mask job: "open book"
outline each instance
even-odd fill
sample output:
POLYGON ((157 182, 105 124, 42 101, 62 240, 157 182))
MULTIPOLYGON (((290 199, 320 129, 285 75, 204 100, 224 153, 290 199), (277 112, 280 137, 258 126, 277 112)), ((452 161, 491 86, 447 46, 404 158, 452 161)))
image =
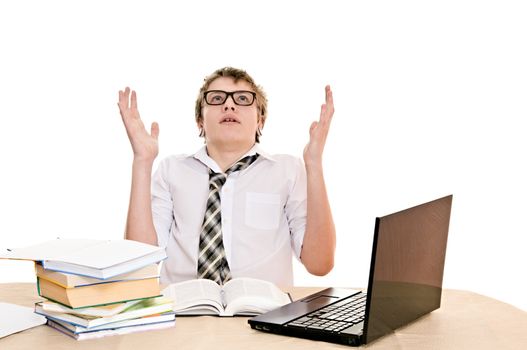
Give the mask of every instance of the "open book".
POLYGON ((174 300, 173 311, 178 315, 208 315, 229 316, 240 315, 251 316, 261 314, 291 302, 290 296, 282 291, 272 283, 267 281, 249 278, 236 278, 229 281, 222 287, 212 280, 204 279, 200 279, 192 280, 171 284, 162 291, 162 294, 174 300))

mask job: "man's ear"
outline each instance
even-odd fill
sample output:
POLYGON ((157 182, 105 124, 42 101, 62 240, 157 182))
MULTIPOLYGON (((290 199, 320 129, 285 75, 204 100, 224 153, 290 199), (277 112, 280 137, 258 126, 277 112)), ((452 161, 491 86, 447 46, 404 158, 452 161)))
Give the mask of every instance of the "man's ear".
POLYGON ((205 132, 204 131, 202 119, 201 119, 197 122, 197 126, 199 130, 199 137, 203 137, 205 136, 205 132))

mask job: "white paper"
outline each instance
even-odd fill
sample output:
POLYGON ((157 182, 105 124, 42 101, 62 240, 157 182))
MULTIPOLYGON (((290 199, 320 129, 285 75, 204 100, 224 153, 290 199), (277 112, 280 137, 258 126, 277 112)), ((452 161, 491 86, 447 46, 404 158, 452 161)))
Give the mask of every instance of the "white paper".
POLYGON ((20 306, 18 305, 0 302, 0 338, 46 323, 46 318, 40 315, 35 314, 32 308, 20 306))
POLYGON ((34 245, 28 247, 16 248, 11 251, 0 253, 0 258, 41 261, 60 259, 60 256, 64 254, 64 252, 74 251, 95 245, 100 244, 101 240, 87 239, 57 239, 44 242, 34 245))

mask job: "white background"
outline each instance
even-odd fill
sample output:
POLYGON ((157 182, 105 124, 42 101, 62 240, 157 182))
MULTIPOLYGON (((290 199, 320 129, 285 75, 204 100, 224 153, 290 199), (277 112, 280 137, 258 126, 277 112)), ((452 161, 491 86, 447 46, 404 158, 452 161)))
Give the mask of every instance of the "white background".
MULTIPOLYGON (((443 286, 485 294, 527 309, 525 224, 527 190, 525 165, 527 101, 527 11, 523 1, 285 1, 275 2, 225 1, 190 2, 130 1, 5 1, 0 6, 0 249, 22 246, 59 237, 122 238, 130 188, 131 149, 116 107, 117 92, 128 84, 138 91, 140 110, 145 123, 160 122, 160 159, 172 153, 191 153, 203 145, 194 122, 193 104, 204 77, 217 68, 229 65, 246 69, 269 94, 269 115, 261 146, 273 153, 288 153, 301 156, 311 121, 318 117, 325 84, 331 84, 337 108, 324 157, 327 185, 338 233, 336 267, 327 277, 310 277, 297 264, 295 282, 299 285, 366 287, 375 217, 453 193, 454 199, 443 286)), ((0 282, 34 281, 31 263, 1 260, 0 282)))

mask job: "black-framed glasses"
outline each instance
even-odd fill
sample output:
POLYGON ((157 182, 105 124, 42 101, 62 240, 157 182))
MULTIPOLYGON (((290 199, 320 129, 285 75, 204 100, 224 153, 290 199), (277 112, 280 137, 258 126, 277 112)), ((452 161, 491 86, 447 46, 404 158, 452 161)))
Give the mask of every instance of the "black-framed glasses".
POLYGON ((257 93, 250 91, 244 91, 244 90, 228 92, 220 90, 209 90, 204 93, 204 98, 206 103, 210 105, 220 105, 224 104, 228 97, 231 96, 235 104, 243 106, 249 106, 253 104, 257 93))

